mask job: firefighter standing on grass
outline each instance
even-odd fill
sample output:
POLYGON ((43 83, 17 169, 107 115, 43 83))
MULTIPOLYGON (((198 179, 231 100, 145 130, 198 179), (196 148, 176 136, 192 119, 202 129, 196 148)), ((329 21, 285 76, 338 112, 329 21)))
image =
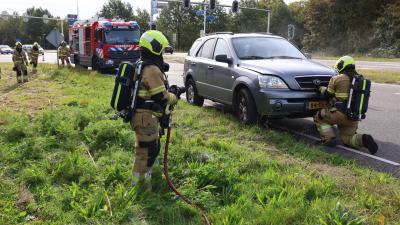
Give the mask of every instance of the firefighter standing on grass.
POLYGON ((349 92, 351 85, 351 77, 356 74, 355 66, 355 62, 353 58, 349 56, 343 56, 335 63, 335 68, 340 75, 331 78, 328 87, 320 87, 320 93, 330 99, 329 108, 322 109, 315 114, 314 121, 321 136, 322 144, 328 146, 335 146, 336 144, 335 135, 333 125, 337 125, 340 133, 341 142, 347 146, 354 148, 366 147, 371 154, 375 154, 379 148, 370 134, 358 134, 356 133, 358 126, 358 121, 349 119, 340 105, 346 104, 349 98, 349 92))
POLYGON ((36 41, 33 45, 32 49, 30 50, 28 55, 29 57, 30 63, 32 66, 32 72, 34 75, 37 71, 37 69, 39 54, 39 46, 37 42, 36 41))
POLYGON ((72 66, 71 65, 69 59, 70 50, 65 41, 62 41, 57 51, 58 51, 58 57, 61 61, 61 64, 63 68, 65 64, 66 61, 68 67, 72 66))
POLYGON ((136 110, 131 120, 131 125, 136 134, 136 148, 135 159, 133 169, 134 183, 147 190, 151 189, 151 171, 153 166, 160 151, 160 119, 164 112, 167 105, 172 105, 177 103, 177 97, 172 93, 168 92, 167 87, 167 80, 164 71, 164 64, 162 54, 164 50, 168 45, 168 41, 162 33, 154 30, 146 31, 141 37, 139 44, 141 49, 142 71, 142 79, 139 85, 139 91, 136 110))
POLYGON ((13 52, 12 59, 14 66, 13 70, 16 71, 17 78, 17 82, 20 83, 24 82, 28 82, 28 78, 27 71, 28 62, 25 51, 23 51, 22 46, 23 45, 19 42, 17 42, 15 46, 15 48, 13 52), (22 79, 22 75, 23 73, 23 77, 22 79))

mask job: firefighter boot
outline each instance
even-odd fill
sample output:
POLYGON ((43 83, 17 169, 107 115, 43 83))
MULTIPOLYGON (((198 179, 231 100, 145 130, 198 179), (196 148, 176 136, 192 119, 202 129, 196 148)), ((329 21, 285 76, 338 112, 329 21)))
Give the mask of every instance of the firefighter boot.
POLYGON ((378 149, 378 145, 377 144, 374 140, 372 136, 367 134, 365 134, 362 136, 362 140, 364 147, 366 147, 372 155, 376 153, 378 149))
POLYGON ((24 70, 23 73, 24 74, 23 78, 23 82, 28 82, 28 75, 27 70, 24 70))

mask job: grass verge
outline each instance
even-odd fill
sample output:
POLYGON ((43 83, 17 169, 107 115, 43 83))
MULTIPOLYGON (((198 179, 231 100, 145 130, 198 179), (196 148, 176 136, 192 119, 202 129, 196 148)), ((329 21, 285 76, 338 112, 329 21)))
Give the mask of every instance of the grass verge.
MULTIPOLYGON (((363 55, 349 54, 350 55, 356 59, 358 61, 363 61, 382 62, 400 62, 400 58, 387 58, 375 57, 371 57, 363 55)), ((333 60, 337 60, 342 56, 333 56, 320 53, 314 53, 316 54, 312 54, 312 57, 316 59, 333 60)))
MULTIPOLYGON (((0 142, 0 224, 167 224, 201 224, 200 216, 170 192, 162 175, 160 166, 156 166, 153 182, 155 192, 139 194, 132 184, 131 170, 135 138, 128 125, 120 121, 116 122, 109 119, 113 113, 108 104, 113 85, 113 78, 88 71, 56 70, 55 66, 41 65, 39 75, 32 78, 30 82, 11 89, 7 88, 13 83, 1 83, 0 142), (53 89, 56 93, 50 97, 52 104, 43 105, 45 101, 33 101, 46 97, 53 89), (93 155, 96 165, 92 163, 87 150, 93 155), (109 197, 113 214, 111 217, 107 197, 109 197), (42 91, 31 92, 38 88, 42 91)), ((383 221, 387 224, 396 224, 400 219, 400 181, 387 174, 379 173, 359 166, 336 155, 327 154, 319 149, 297 141, 289 135, 273 131, 266 131, 256 126, 250 127, 240 125, 232 115, 219 112, 211 108, 197 108, 180 101, 174 116, 174 125, 170 155, 170 174, 180 190, 206 209, 214 224, 329 224, 379 224, 383 221)), ((14 78, 11 70, 5 70, 5 79, 14 78)))
POLYGON ((380 83, 400 84, 400 72, 392 71, 387 71, 371 70, 367 70, 361 69, 363 70, 358 70, 359 73, 362 74, 367 78, 375 82, 380 83))

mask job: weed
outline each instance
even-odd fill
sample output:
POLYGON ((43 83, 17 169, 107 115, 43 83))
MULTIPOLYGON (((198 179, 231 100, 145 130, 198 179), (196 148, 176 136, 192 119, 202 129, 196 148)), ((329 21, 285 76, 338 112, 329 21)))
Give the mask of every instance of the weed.
POLYGON ((320 215, 319 221, 321 225, 362 225, 365 221, 361 219, 356 217, 346 208, 341 205, 338 201, 334 209, 327 213, 324 213, 321 217, 320 215))

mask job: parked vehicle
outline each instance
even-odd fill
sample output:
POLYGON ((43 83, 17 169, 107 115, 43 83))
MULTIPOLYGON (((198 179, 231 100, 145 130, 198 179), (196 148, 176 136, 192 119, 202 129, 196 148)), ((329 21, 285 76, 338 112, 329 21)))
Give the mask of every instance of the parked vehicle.
MULTIPOLYGON (((22 46, 23 50, 27 52, 28 53, 29 53, 33 46, 32 44, 26 44, 22 46)), ((44 55, 44 50, 39 44, 39 53, 40 55, 44 55)))
POLYGON ((0 45, 0 54, 12 54, 13 50, 12 48, 11 48, 7 45, 0 45))
POLYGON ((246 34, 218 33, 197 39, 192 46, 184 62, 184 82, 187 89, 187 101, 192 104, 202 106, 205 98, 231 106, 242 124, 253 124, 260 118, 305 117, 311 116, 319 109, 326 105, 326 101, 321 99, 317 91, 319 85, 327 86, 329 79, 337 73, 330 68, 310 60, 299 50, 284 38, 278 36, 261 34, 246 34))
POLYGON ((69 37, 71 49, 71 61, 77 65, 80 65, 84 67, 91 67, 101 72, 105 69, 112 69, 117 68, 122 61, 129 61, 133 63, 137 61, 140 56, 139 45, 138 45, 140 37, 140 28, 137 22, 133 21, 126 22, 120 21, 114 21, 110 19, 104 19, 85 22, 76 22, 69 30, 69 37))

